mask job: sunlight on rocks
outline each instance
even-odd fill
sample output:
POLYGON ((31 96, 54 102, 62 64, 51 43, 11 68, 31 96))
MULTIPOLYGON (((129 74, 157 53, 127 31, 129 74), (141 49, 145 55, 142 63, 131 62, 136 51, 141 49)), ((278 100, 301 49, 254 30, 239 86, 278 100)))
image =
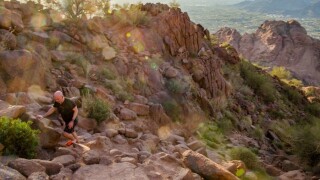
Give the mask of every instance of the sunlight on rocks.
POLYGON ((32 17, 30 22, 32 26, 36 28, 40 28, 47 25, 47 21, 45 16, 42 14, 37 14, 32 17))
POLYGON ((171 134, 171 130, 170 127, 166 126, 163 126, 158 129, 158 134, 159 138, 163 140, 163 139, 167 139, 170 135, 171 134))

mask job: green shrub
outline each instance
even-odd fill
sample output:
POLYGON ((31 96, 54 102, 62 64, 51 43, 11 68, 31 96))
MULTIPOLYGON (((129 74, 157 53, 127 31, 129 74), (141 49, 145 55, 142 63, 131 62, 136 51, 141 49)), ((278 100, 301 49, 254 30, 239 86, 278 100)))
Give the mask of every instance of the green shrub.
POLYGON ((314 102, 316 103, 310 103, 306 105, 306 110, 311 114, 315 116, 316 116, 320 117, 320 103, 314 102))
POLYGON ((226 134, 230 133, 233 129, 233 125, 232 121, 228 118, 224 117, 225 118, 222 118, 217 121, 217 125, 219 129, 219 130, 222 134, 226 134))
POLYGON ((286 86, 284 86, 284 93, 283 93, 288 99, 289 100, 295 104, 299 104, 303 103, 304 99, 304 96, 296 89, 292 87, 286 86))
POLYGON ((274 102, 276 98, 277 91, 274 87, 272 81, 267 76, 263 74, 258 72, 256 68, 251 64, 250 63, 245 61, 241 61, 240 70, 240 74, 245 81, 245 83, 249 86, 257 93, 261 95, 266 102, 274 102))
POLYGON ((238 147, 231 149, 229 153, 232 160, 240 160, 244 162, 247 168, 252 169, 257 169, 259 167, 258 160, 257 156, 249 149, 244 147, 238 147))
POLYGON ((256 138, 254 139, 262 140, 264 136, 264 132, 262 128, 258 126, 256 126, 252 132, 251 130, 251 137, 256 138))
POLYGON ((169 100, 171 101, 165 101, 162 105, 166 113, 172 120, 176 122, 180 120, 180 115, 182 112, 180 105, 174 100, 169 100))
POLYGON ((316 119, 316 120, 311 123, 312 124, 301 125, 297 125, 294 129, 293 134, 292 132, 293 149, 296 154, 311 165, 315 165, 319 162, 320 158, 320 128, 320 119, 316 119))
POLYGON ((103 100, 93 96, 89 95, 85 97, 84 98, 83 102, 84 106, 84 110, 88 113, 88 117, 94 119, 99 123, 105 120, 110 117, 111 109, 110 105, 106 102, 103 100))
POLYGON ((71 63, 76 65, 81 68, 82 72, 78 72, 81 74, 85 76, 87 76, 89 69, 90 62, 81 54, 76 53, 72 53, 67 56, 67 58, 70 62, 71 63))
POLYGON ((107 68, 105 68, 101 70, 101 75, 105 78, 109 80, 115 80, 116 78, 116 77, 115 73, 111 70, 107 68))
POLYGON ((291 79, 292 76, 291 75, 290 71, 286 70, 285 67, 280 66, 280 67, 275 66, 270 73, 273 76, 275 76, 279 78, 280 79, 287 79, 287 80, 291 79))
POLYGON ((22 122, 21 120, 17 119, 13 119, 6 117, 0 117, 0 143, 4 145, 5 146, 4 153, 7 154, 12 154, 20 156, 18 157, 29 158, 34 158, 36 155, 36 150, 39 143, 38 135, 39 131, 31 129, 30 125, 33 123, 31 121, 27 122, 22 122))
POLYGON ((290 86, 300 87, 304 85, 303 84, 302 81, 292 78, 292 76, 290 72, 290 71, 287 70, 283 67, 279 67, 275 66, 270 73, 272 76, 276 76, 277 77, 283 82, 289 85, 290 86))
POLYGON ((219 128, 216 123, 212 122, 208 122, 206 123, 201 123, 198 128, 197 133, 200 139, 206 143, 209 147, 216 149, 220 147, 223 142, 223 136, 224 136, 219 128))
POLYGON ((170 93, 175 94, 182 94, 184 92, 184 88, 183 83, 179 80, 175 79, 171 79, 167 81, 165 85, 170 92, 170 93))
POLYGON ((130 93, 128 93, 132 87, 127 87, 130 86, 131 86, 130 83, 127 82, 129 81, 117 79, 115 80, 106 80, 104 84, 105 87, 109 89, 113 92, 117 99, 124 102, 126 100, 133 101, 134 98, 133 97, 130 93), (126 86, 126 87, 125 91, 123 87, 124 86, 126 86), (120 84, 123 84, 123 86, 122 85, 120 84))
POLYGON ((124 91, 120 91, 115 94, 117 98, 118 99, 123 102, 127 100, 129 101, 133 101, 134 99, 134 97, 130 94, 124 91))

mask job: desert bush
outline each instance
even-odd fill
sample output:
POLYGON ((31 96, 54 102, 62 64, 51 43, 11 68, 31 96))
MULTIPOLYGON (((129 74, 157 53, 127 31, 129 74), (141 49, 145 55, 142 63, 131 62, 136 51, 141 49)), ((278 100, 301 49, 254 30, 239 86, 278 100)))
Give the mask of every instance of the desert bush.
POLYGON ((229 118, 225 117, 220 119, 217 121, 217 126, 219 129, 219 130, 222 134, 226 134, 230 133, 233 129, 234 127, 232 122, 229 118))
POLYGON ((105 120, 110 117, 111 112, 111 108, 109 104, 105 101, 99 98, 95 97, 91 95, 88 95, 83 98, 83 102, 84 110, 88 113, 88 117, 94 119, 99 123, 105 120))
POLYGON ((300 125, 296 125, 292 133, 293 150, 301 159, 307 162, 312 166, 317 164, 319 162, 320 158, 320 133, 319 135, 320 129, 320 119, 316 119, 309 124, 300 125))
POLYGON ((106 80, 104 84, 104 86, 112 91, 117 99, 124 102, 126 100, 133 101, 134 98, 133 97, 129 92, 130 92, 129 89, 131 88, 127 87, 130 83, 127 82, 129 81, 124 80, 120 78, 121 79, 110 80, 106 80), (124 89, 124 86, 126 86, 126 89, 124 89))
POLYGON ((291 79, 292 76, 291 75, 290 71, 286 70, 285 67, 280 66, 280 67, 275 66, 270 73, 273 76, 275 76, 279 78, 280 79, 289 79, 287 80, 291 79))
POLYGON ((109 80, 115 80, 116 78, 116 73, 111 70, 112 69, 107 68, 103 68, 100 73, 101 73, 102 77, 103 77, 109 80))
POLYGON ((253 130, 253 131, 250 132, 251 137, 256 138, 254 139, 262 140, 264 136, 264 132, 262 128, 260 126, 256 126, 253 130))
POLYGON ((277 77, 283 82, 289 85, 289 86, 302 87, 303 85, 302 81, 298 80, 294 78, 292 78, 291 72, 285 69, 286 68, 281 66, 279 67, 275 66, 270 73, 270 75, 277 77))
POLYGON ((166 101, 162 103, 162 105, 166 113, 174 122, 178 122, 180 119, 180 115, 182 112, 180 105, 174 100, 168 100, 170 101, 166 101))
POLYGON ((126 8, 121 8, 117 10, 115 10, 113 15, 114 21, 124 25, 137 26, 144 26, 148 25, 150 21, 150 17, 148 16, 146 11, 142 11, 141 9, 141 5, 137 4, 139 5, 132 5, 125 9, 126 8))
POLYGON ((248 62, 244 61, 241 61, 240 70, 240 74, 245 81, 245 83, 249 86, 257 93, 261 95, 266 102, 274 102, 276 98, 277 91, 274 87, 272 81, 267 76, 263 74, 258 72, 256 68, 248 62))
POLYGON ((314 102, 316 103, 308 103, 306 106, 306 111, 313 115, 317 117, 320 117, 320 103, 314 102))
POLYGON ((249 149, 244 147, 237 147, 230 150, 229 154, 233 161, 234 160, 240 160, 244 162, 247 168, 248 167, 250 169, 257 169, 259 167, 258 160, 257 156, 249 149))
POLYGON ((288 81, 286 82, 285 80, 284 82, 291 86, 298 87, 302 87, 303 85, 302 81, 301 81, 297 79, 293 78, 288 81))
POLYGON ((81 68, 82 72, 78 72, 81 74, 85 76, 87 76, 89 72, 89 70, 90 62, 82 55, 84 54, 73 53, 71 53, 67 55, 67 58, 69 62, 76 65, 81 68))
POLYGON ((165 85, 170 92, 170 93, 175 94, 181 94, 183 93, 185 88, 183 82, 182 84, 181 80, 175 79, 171 79, 167 81, 166 81, 165 85))
POLYGON ((224 137, 216 123, 212 122, 209 122, 205 123, 201 123, 198 128, 197 133, 200 139, 205 142, 208 146, 215 149, 219 148, 224 141, 223 137, 224 137))
POLYGON ((171 0, 173 1, 169 2, 169 6, 172 8, 176 9, 180 7, 180 4, 176 1, 178 0, 171 0))
POLYGON ((34 158, 36 155, 36 150, 39 143, 38 135, 39 131, 31 129, 30 125, 33 123, 31 121, 27 122, 23 122, 19 119, 13 119, 6 117, 0 117, 0 143, 4 145, 5 146, 4 153, 5 154, 12 154, 20 156, 18 157, 29 158, 34 158))
POLYGON ((283 86, 283 95, 288 98, 288 100, 294 103, 295 104, 299 104, 303 103, 304 99, 304 95, 298 91, 299 90, 293 87, 287 86, 283 86))

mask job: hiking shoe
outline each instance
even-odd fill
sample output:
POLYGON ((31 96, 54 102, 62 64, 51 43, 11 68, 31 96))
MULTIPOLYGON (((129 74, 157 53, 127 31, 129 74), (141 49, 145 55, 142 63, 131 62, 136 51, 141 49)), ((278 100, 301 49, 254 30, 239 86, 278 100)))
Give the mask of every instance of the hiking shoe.
POLYGON ((69 146, 73 144, 73 141, 70 140, 64 145, 69 146))

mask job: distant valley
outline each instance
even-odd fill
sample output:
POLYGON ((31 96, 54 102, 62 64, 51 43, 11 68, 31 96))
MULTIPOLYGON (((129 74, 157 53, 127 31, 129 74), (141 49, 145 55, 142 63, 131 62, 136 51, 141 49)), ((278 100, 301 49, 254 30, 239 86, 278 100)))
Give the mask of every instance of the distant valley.
POLYGON ((254 12, 249 12, 245 10, 239 8, 228 6, 211 5, 203 4, 199 4, 197 5, 187 5, 181 4, 182 11, 186 11, 194 22, 202 25, 206 28, 212 33, 217 31, 223 27, 229 27, 237 29, 241 34, 246 33, 244 32, 250 33, 255 32, 262 23, 267 20, 282 20, 286 21, 292 19, 296 20, 307 30, 307 34, 315 38, 320 39, 320 18, 294 18, 290 16, 286 16, 275 14, 270 14, 254 12))
POLYGON ((318 0, 268 0, 270 1, 263 0, 259 0, 249 1, 247 0, 234 5, 236 7, 247 10, 251 11, 267 13, 272 13, 284 15, 289 15, 295 17, 305 17, 303 18, 310 17, 319 18, 320 16, 320 1, 318 0))

